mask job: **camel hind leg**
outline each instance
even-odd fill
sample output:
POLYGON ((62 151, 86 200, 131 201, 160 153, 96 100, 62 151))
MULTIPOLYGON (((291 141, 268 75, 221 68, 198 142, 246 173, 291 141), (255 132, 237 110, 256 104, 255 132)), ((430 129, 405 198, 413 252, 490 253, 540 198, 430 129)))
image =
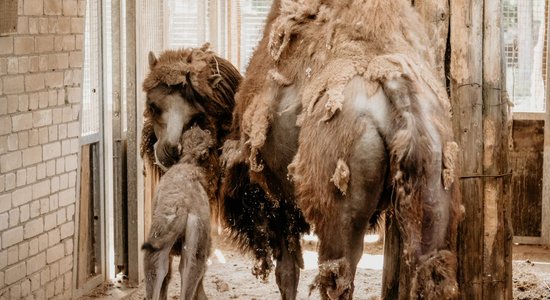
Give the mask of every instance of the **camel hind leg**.
POLYGON ((209 255, 211 242, 209 218, 205 221, 194 215, 190 214, 187 220, 187 224, 185 234, 185 240, 182 246, 182 254, 180 262, 181 286, 181 299, 206 299, 202 285, 202 282, 206 268, 206 261, 209 255))
MULTIPOLYGON (((372 119, 364 118, 364 129, 355 142, 349 158, 346 163, 349 168, 349 184, 347 188, 345 198, 340 201, 334 201, 332 209, 339 213, 331 215, 331 219, 316 225, 316 232, 319 237, 320 244, 319 251, 319 274, 316 279, 314 286, 319 288, 322 299, 353 299, 354 281, 357 265, 363 253, 363 242, 364 236, 374 214, 382 205, 386 198, 383 195, 387 170, 387 157, 383 141, 372 119)), ((345 107, 344 113, 348 112, 345 107)))

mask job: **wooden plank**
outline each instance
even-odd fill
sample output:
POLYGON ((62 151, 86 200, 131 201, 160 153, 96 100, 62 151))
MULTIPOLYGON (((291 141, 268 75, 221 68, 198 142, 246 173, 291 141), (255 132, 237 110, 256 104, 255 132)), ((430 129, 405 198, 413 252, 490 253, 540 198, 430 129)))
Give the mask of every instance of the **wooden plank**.
POLYGON ((541 237, 530 237, 518 236, 514 236, 513 239, 513 243, 516 244, 544 244, 541 237))
MULTIPOLYGON (((459 174, 481 174, 483 170, 482 165, 483 142, 482 121, 482 68, 483 0, 455 0, 450 3, 451 16, 450 21, 450 40, 451 48, 450 75, 449 73, 454 134, 461 149, 459 157, 461 165, 459 174)), ((483 184, 480 178, 469 178, 461 181, 462 201, 466 212, 464 220, 459 227, 458 240, 458 262, 459 266, 458 281, 460 286, 462 299, 474 300, 483 299, 482 287, 483 227, 483 184)))
POLYGON ((91 198, 90 182, 91 178, 90 157, 90 145, 84 145, 81 149, 81 162, 80 197, 79 220, 78 257, 78 268, 77 285, 79 289, 85 284, 89 276, 89 259, 90 255, 89 251, 90 249, 88 245, 90 240, 89 231, 89 222, 90 218, 89 214, 91 198))
POLYGON ((542 206, 543 164, 544 138, 544 121, 514 120, 513 125, 512 136, 513 143, 509 158, 510 165, 513 171, 512 182, 512 196, 514 200, 512 207, 512 215, 514 235, 521 236, 540 237, 542 233, 542 206))
POLYGON ((123 271, 127 271, 128 258, 127 254, 128 250, 127 243, 127 201, 126 164, 125 149, 123 146, 123 137, 122 118, 125 110, 122 106, 122 73, 123 57, 121 32, 123 18, 121 17, 122 3, 119 1, 113 1, 111 11, 111 31, 112 71, 111 75, 112 81, 111 91, 112 105, 111 121, 112 126, 111 131, 112 135, 111 138, 113 150, 113 192, 112 205, 107 206, 111 210, 110 215, 119 222, 113 222, 112 234, 114 235, 112 239, 114 241, 113 245, 108 245, 109 250, 114 252, 114 261, 110 263, 117 267, 115 274, 123 271))
POLYGON ((433 0, 415 0, 413 4, 422 17, 424 22, 430 43, 432 46, 434 55, 436 71, 438 77, 444 85, 446 81, 445 70, 445 58, 447 47, 449 28, 449 21, 450 17, 449 8, 449 1, 433 0))
MULTIPOLYGON (((547 112, 550 110, 550 90, 546 84, 546 105, 544 138, 544 151, 543 174, 543 187, 542 220, 542 242, 545 244, 550 244, 550 113, 547 112)), ((548 30, 549 23, 548 22, 548 1, 546 1, 546 24, 547 28, 546 33, 546 49, 550 48, 550 30, 548 30)), ((550 81, 550 69, 546 64, 546 83, 549 83, 550 81)), ((545 53, 546 62, 548 62, 548 50, 545 53)))
MULTIPOLYGON (((505 90, 502 52, 501 7, 501 0, 485 0, 483 19, 483 156, 483 175, 495 175, 508 173, 508 112, 509 106, 503 91, 505 90)), ((483 189, 483 269, 481 274, 483 282, 483 299, 512 299, 512 257, 511 253, 512 231, 509 217, 510 207, 510 185, 504 182, 510 179, 506 177, 485 177, 483 189)))
POLYGON ((545 120, 547 113, 545 112, 514 112, 513 115, 512 114, 514 120, 545 120))
POLYGON ((142 241, 140 238, 143 228, 137 224, 141 220, 142 215, 139 211, 141 205, 138 198, 137 171, 138 173, 137 162, 138 155, 137 146, 137 94, 137 82, 136 78, 137 74, 136 59, 137 52, 136 41, 136 36, 137 25, 136 21, 137 5, 143 1, 128 1, 126 4, 125 19, 126 23, 126 67, 127 81, 126 85, 127 123, 127 140, 128 144, 127 161, 127 168, 128 180, 127 184, 128 214, 127 226, 128 234, 128 279, 131 284, 139 284, 141 280, 142 261, 141 256, 140 249, 142 241))

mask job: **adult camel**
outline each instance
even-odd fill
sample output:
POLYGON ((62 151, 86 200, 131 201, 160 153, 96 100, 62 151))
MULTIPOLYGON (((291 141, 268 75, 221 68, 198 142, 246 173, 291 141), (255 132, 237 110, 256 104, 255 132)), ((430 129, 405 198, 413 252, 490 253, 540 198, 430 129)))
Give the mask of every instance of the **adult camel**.
MULTIPOLYGON (((404 243, 403 258, 412 275, 408 288, 410 294, 408 298, 449 299, 457 297, 459 292, 456 280, 457 264, 454 248, 457 226, 462 214, 454 170, 458 147, 453 138, 449 101, 443 85, 435 77, 433 60, 426 35, 418 14, 407 0, 275 0, 267 19, 262 39, 253 55, 237 94, 232 131, 224 146, 223 157, 226 175, 222 190, 227 219, 238 220, 243 210, 235 206, 250 183, 258 185, 272 203, 298 208, 319 238, 319 273, 312 287, 318 288, 323 299, 352 299, 356 267, 362 253, 364 233, 376 223, 381 212, 393 205, 404 243)), ((275 247, 280 257, 276 270, 277 281, 283 299, 295 299, 301 263, 300 250, 293 239, 284 239, 275 247)), ((301 232, 290 217, 288 222, 265 228, 271 230, 291 228, 291 232, 301 232)))

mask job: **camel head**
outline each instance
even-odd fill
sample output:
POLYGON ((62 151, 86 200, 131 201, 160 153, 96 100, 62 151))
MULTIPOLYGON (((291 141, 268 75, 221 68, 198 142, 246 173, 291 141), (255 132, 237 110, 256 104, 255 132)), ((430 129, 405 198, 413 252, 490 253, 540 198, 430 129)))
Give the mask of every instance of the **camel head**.
POLYGON ((201 48, 166 51, 157 58, 151 51, 149 55, 149 73, 143 84, 143 88, 147 96, 144 114, 144 126, 142 134, 141 152, 142 156, 146 155, 150 163, 155 163, 164 171, 178 161, 182 153, 181 137, 184 132, 192 127, 196 126, 209 131, 217 143, 222 143, 229 130, 231 123, 234 104, 234 96, 241 79, 239 72, 226 60, 216 56, 206 45, 201 48))

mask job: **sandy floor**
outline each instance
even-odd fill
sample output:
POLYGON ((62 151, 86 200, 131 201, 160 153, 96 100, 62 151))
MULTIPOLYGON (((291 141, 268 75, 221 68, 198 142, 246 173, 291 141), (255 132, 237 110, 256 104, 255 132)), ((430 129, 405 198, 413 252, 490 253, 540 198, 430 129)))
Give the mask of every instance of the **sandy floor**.
MULTIPOLYGON (((273 273, 268 281, 264 283, 256 279, 251 273, 252 260, 244 256, 227 242, 217 237, 214 241, 214 247, 204 282, 207 295, 210 299, 222 300, 227 299, 280 299, 273 273)), ((519 248, 514 254, 514 299, 539 299, 550 300, 550 250, 546 248, 535 248, 535 254, 533 255, 532 247, 519 248), (546 263, 539 262, 546 259, 546 263)), ((366 244, 366 251, 360 263, 355 281, 356 287, 354 295, 354 299, 377 299, 381 289, 382 247, 381 243, 366 244)), ((116 299, 139 300, 144 299, 145 292, 143 286, 127 289, 117 282, 107 284, 97 289, 93 293, 82 299, 116 299)), ((314 291, 308 298, 309 286, 317 272, 316 264, 317 258, 313 243, 306 241, 304 254, 305 258, 305 269, 301 274, 298 299, 320 299, 318 293, 314 291)), ((174 271, 169 290, 169 299, 179 299, 180 289, 180 278, 177 269, 179 258, 175 258, 173 263, 174 271)))

